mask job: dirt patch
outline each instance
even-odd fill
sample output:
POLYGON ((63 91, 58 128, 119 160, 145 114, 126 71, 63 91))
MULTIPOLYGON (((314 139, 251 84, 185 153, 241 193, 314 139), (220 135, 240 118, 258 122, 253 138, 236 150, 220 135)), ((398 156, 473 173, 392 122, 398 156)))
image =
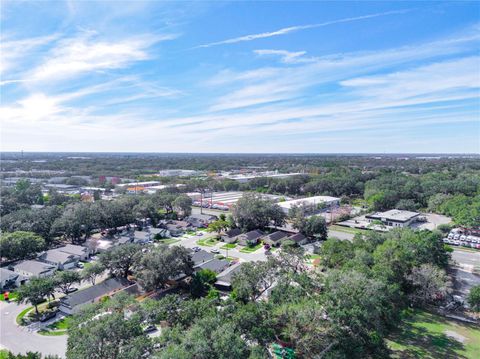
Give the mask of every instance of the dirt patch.
POLYGON ((445 330, 444 333, 446 335, 456 340, 461 343, 464 343, 467 339, 467 338, 454 331, 449 330, 445 330))

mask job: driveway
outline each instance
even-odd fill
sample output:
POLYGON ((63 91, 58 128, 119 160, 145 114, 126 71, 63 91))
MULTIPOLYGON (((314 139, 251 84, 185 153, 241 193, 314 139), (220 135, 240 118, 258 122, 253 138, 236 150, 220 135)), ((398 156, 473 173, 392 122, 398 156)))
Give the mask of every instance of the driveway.
POLYGON ((11 351, 16 354, 20 353, 24 354, 29 351, 34 352, 39 352, 45 355, 57 355, 61 357, 65 357, 67 342, 67 336, 42 336, 33 332, 27 327, 18 326, 16 323, 16 317, 21 311, 28 307, 27 305, 18 305, 14 302, 8 303, 1 301, 0 306, 0 346, 11 351))

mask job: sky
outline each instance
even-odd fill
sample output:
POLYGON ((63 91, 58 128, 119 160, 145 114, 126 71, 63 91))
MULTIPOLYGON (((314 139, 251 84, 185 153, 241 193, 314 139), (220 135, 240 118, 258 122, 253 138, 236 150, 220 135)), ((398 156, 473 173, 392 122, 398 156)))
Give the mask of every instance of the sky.
POLYGON ((1 0, 0 5, 0 149, 6 151, 133 152, 284 153, 480 153, 480 2, 377 1, 334 2, 270 1, 256 2, 186 1, 19 1, 1 0))

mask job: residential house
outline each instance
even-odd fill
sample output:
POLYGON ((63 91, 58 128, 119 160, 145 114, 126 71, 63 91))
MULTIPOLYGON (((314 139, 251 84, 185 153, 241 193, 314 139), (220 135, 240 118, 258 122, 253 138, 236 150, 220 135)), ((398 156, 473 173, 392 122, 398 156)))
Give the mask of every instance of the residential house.
POLYGON ((253 246, 257 244, 258 244, 259 240, 264 236, 263 232, 259 230, 254 230, 237 236, 239 244, 240 244, 244 246, 253 246))
POLYGON ((24 283, 29 279, 24 276, 18 273, 13 272, 13 271, 6 268, 0 268, 0 289, 6 289, 10 288, 17 287, 24 284, 24 283))
POLYGON ((132 283, 124 278, 110 278, 101 283, 95 285, 79 291, 70 294, 60 299, 60 311, 66 314, 72 314, 76 313, 84 306, 88 304, 94 303, 106 296, 111 296, 120 292, 125 291, 132 294, 138 291, 137 285, 132 283))
POLYGON ((26 260, 13 265, 11 268, 14 272, 26 277, 30 278, 31 277, 47 277, 53 275, 57 268, 55 265, 51 265, 46 263, 34 260, 26 260))
POLYGON ((81 261, 87 261, 90 255, 90 251, 87 247, 78 245, 67 244, 66 246, 58 248, 57 249, 63 252, 74 255, 78 256, 81 261))
POLYGON ((215 259, 211 260, 201 264, 196 267, 195 266, 195 271, 199 271, 203 269, 208 269, 216 273, 219 273, 226 269, 230 264, 231 263, 225 260, 215 259))
POLYGON ((204 250, 201 250, 197 252, 191 252, 191 258, 193 262, 195 268, 201 265, 214 259, 214 255, 204 250))
POLYGON ((57 269, 62 270, 70 269, 75 267, 80 259, 81 258, 77 255, 66 253, 59 249, 52 249, 42 253, 38 256, 38 260, 52 265, 56 266, 57 269))
POLYGON ((215 287, 220 290, 231 290, 232 288, 232 281, 233 275, 239 271, 242 265, 241 263, 238 263, 226 269, 217 276, 217 280, 215 283, 215 287))
POLYGON ((298 245, 302 245, 308 243, 308 238, 301 233, 297 233, 292 235, 285 239, 292 241, 298 245))
POLYGON ((242 233, 240 229, 238 228, 233 228, 235 229, 231 229, 221 236, 221 240, 225 242, 226 243, 235 243, 237 240, 237 236, 238 236, 242 233))
POLYGON ((161 224, 162 228, 164 228, 168 230, 170 236, 173 237, 178 237, 182 235, 188 230, 192 230, 194 229, 192 225, 190 223, 183 221, 170 220, 161 224))
POLYGON ((133 233, 133 242, 135 243, 144 244, 150 241, 151 239, 151 233, 147 231, 136 231, 134 232, 133 233))
POLYGON ((263 242, 266 244, 277 247, 280 246, 281 242, 288 237, 288 233, 280 231, 276 231, 263 237, 263 242))
POLYGON ((211 222, 216 220, 218 218, 217 217, 213 215, 203 214, 193 214, 185 218, 186 222, 191 224, 193 227, 198 228, 206 228, 211 222))

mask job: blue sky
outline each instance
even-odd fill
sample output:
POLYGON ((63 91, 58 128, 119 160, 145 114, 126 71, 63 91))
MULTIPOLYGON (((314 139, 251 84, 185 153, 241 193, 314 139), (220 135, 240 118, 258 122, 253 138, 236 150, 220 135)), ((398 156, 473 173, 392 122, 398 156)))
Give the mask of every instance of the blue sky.
POLYGON ((0 107, 1 129, 1 150, 9 151, 229 152, 364 153, 377 152, 480 153, 480 2, 385 2, 218 2, 102 1, 6 1, 1 3, 0 107))

